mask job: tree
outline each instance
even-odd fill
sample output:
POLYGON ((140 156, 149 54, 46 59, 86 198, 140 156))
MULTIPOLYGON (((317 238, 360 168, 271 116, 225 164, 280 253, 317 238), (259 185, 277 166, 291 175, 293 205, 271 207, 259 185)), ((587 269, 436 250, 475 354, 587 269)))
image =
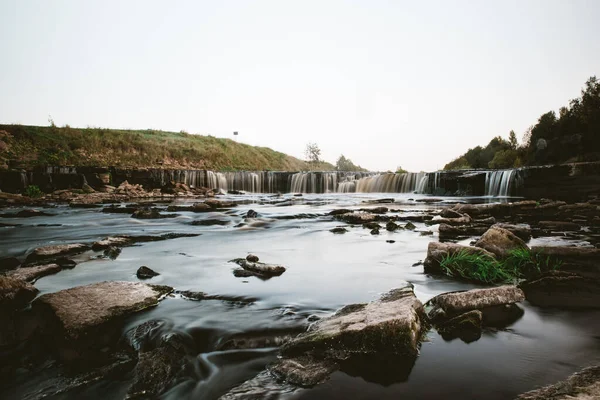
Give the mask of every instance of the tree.
POLYGON ((306 161, 312 164, 317 164, 321 161, 320 158, 321 151, 317 144, 315 143, 308 143, 306 146, 305 153, 306 161))
POLYGON ((405 173, 407 173, 407 171, 405 170, 400 166, 399 165, 396 169, 396 173, 400 174, 405 173))
POLYGON ((511 149, 516 150, 518 146, 518 143, 516 135, 514 131, 515 130, 511 130, 509 134, 509 141, 511 149))

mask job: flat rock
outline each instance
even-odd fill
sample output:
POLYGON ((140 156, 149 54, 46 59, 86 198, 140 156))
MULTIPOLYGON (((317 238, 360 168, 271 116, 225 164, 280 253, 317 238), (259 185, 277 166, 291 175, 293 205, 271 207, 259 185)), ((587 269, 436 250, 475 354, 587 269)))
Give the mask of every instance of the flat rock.
POLYGON ((460 238, 483 235, 488 229, 487 227, 483 226, 463 225, 465 226, 454 226, 446 224, 440 224, 438 229, 439 235, 440 240, 444 240, 460 238))
POLYGON ((307 356, 303 356, 292 359, 284 359, 269 366, 267 370, 278 379, 297 386, 304 387, 311 387, 326 381, 332 373, 339 369, 339 364, 332 360, 317 359, 307 356))
POLYGON ((550 246, 532 246, 531 251, 532 254, 538 254, 543 259, 549 258, 551 263, 560 263, 560 270, 574 272, 584 276, 600 278, 600 248, 584 247, 550 246))
POLYGON ((451 243, 430 242, 428 246, 427 258, 425 259, 423 263, 426 273, 442 273, 440 263, 442 259, 451 255, 461 252, 465 252, 469 254, 476 254, 494 258, 494 255, 486 250, 478 247, 465 246, 457 244, 451 243))
POLYGON ((334 218, 341 221, 351 224, 363 224, 376 221, 376 215, 372 213, 362 212, 351 212, 353 213, 339 214, 335 215, 334 218))
POLYGON ((600 398, 600 366, 591 366, 580 371, 572 375, 565 380, 552 385, 524 393, 517 397, 517 400, 591 400, 600 398))
POLYGON ((26 262, 32 262, 44 260, 48 260, 62 256, 82 253, 90 249, 90 246, 80 243, 76 243, 72 244, 66 244, 45 246, 34 249, 26 258, 26 262))
POLYGON ((532 235, 531 233, 531 229, 530 225, 526 224, 516 224, 500 223, 496 223, 491 227, 497 227, 505 229, 511 232, 516 236, 526 242, 530 240, 532 235))
POLYGON ((471 224, 474 220, 467 214, 465 214, 460 217, 456 218, 434 218, 425 222, 427 225, 444 224, 455 226, 471 224))
POLYGON ((28 267, 22 267, 9 272, 7 275, 13 278, 29 282, 33 282, 38 279, 45 276, 54 274, 59 272, 63 269, 60 265, 52 263, 54 264, 40 265, 28 267))
POLYGON ((528 248, 524 241, 508 230, 497 226, 493 226, 485 232, 479 240, 475 243, 475 247, 483 248, 500 258, 504 258, 508 257, 511 251, 518 249, 528 249, 528 248))
POLYGON ((285 267, 278 265, 259 262, 251 262, 245 259, 240 258, 236 259, 230 261, 234 262, 243 268, 243 269, 257 274, 269 276, 278 276, 282 274, 286 271, 285 267))
POLYGON ((538 224, 540 228, 549 230, 554 231, 577 231, 581 230, 581 226, 576 223, 564 221, 540 221, 538 224))
POLYGON ((600 308, 600 280, 583 276, 574 273, 561 271, 550 271, 535 279, 529 280, 521 283, 520 287, 524 292, 526 297, 529 302, 535 305, 545 307, 576 308, 600 308))

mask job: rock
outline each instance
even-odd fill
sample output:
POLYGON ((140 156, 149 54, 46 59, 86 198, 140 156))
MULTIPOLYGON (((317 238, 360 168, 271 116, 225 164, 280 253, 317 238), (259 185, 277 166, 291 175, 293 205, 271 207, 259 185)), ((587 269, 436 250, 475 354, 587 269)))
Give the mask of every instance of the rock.
POLYGON ((33 311, 44 321, 41 333, 52 338, 56 350, 61 358, 66 361, 74 361, 82 358, 92 360, 103 355, 102 349, 108 345, 117 341, 121 334, 123 318, 128 315, 156 306, 161 298, 172 291, 172 287, 149 285, 137 282, 106 281, 98 283, 68 289, 42 295, 33 302, 33 311))
POLYGON ((491 307, 502 306, 519 302, 525 300, 525 296, 522 290, 515 286, 507 285, 497 287, 482 289, 475 289, 464 291, 445 293, 432 298, 426 305, 429 309, 428 314, 429 318, 436 324, 444 322, 454 317, 473 310, 482 310, 484 321, 487 310, 491 307))
POLYGON ((590 366, 572 375, 564 381, 559 382, 555 384, 524 393, 517 397, 517 400, 591 400, 600 398, 600 366, 590 366))
POLYGON ((473 224, 481 226, 485 226, 489 227, 495 224, 496 224, 496 219, 493 217, 487 217, 489 218, 475 219, 473 220, 473 224))
POLYGON ((152 208, 142 208, 144 209, 139 209, 134 212, 131 216, 132 218, 141 219, 156 219, 169 218, 173 218, 178 216, 178 214, 161 214, 158 209, 152 208))
POLYGON ((475 247, 483 248, 500 258, 506 258, 512 250, 521 249, 528 249, 528 248, 524 241, 516 236, 511 232, 503 228, 495 226, 487 230, 475 244, 475 247))
POLYGON ((336 227, 330 230, 329 231, 335 234, 343 234, 349 231, 346 228, 342 227, 336 227))
POLYGON ((541 227, 540 228, 549 230, 554 231, 577 231, 581 230, 581 226, 577 223, 562 221, 541 221, 537 224, 541 227))
POLYGON ((249 277, 256 276, 260 278, 263 277, 262 275, 246 270, 242 268, 237 268, 233 270, 233 275, 236 277, 240 278, 244 278, 249 277))
POLYGON ((188 363, 186 346, 184 338, 179 333, 174 333, 163 336, 156 347, 149 351, 144 351, 140 353, 138 362, 134 370, 134 377, 132 385, 128 392, 128 398, 158 398, 158 396, 171 386, 173 382, 180 374, 185 373, 185 368, 188 363))
POLYGON ((458 204, 453 207, 454 211, 464 214, 467 214, 473 216, 489 216, 500 217, 513 215, 530 212, 536 208, 537 202, 533 200, 528 200, 512 203, 499 203, 477 204, 458 204))
POLYGON ((160 274, 145 266, 142 266, 137 270, 136 275, 139 279, 151 279, 152 277, 160 275, 160 274))
POLYGON ((408 222, 404 227, 404 229, 411 230, 415 230, 416 228, 416 227, 412 222, 408 222))
POLYGON ((391 244, 395 243, 395 240, 386 240, 386 243, 391 243, 391 244))
POLYGON ((41 247, 34 249, 26 258, 27 263, 35 262, 43 260, 51 260, 51 259, 66 255, 70 255, 82 253, 90 249, 89 245, 78 243, 73 244, 52 245, 41 247))
POLYGON ((114 246, 109 246, 111 247, 106 248, 103 253, 104 257, 114 260, 121 254, 122 249, 114 246))
POLYGON ((578 308, 600 308, 600 280, 586 277, 571 272, 557 271, 550 271, 537 278, 523 282, 518 286, 523 290, 528 301, 535 305, 545 307, 578 308))
POLYGON ((42 265, 27 267, 22 267, 15 270, 9 272, 7 276, 9 276, 12 278, 29 282, 33 282, 42 277, 60 272, 63 268, 57 264, 48 264, 46 265, 42 265))
POLYGON ((227 220, 211 219, 204 219, 202 220, 198 220, 192 221, 191 225, 198 226, 209 226, 218 225, 222 226, 227 225, 231 222, 227 220))
POLYGON ((176 291, 176 293, 187 299, 196 301, 209 300, 216 300, 223 301, 231 303, 246 304, 250 304, 254 303, 259 299, 252 297, 241 296, 231 295, 213 295, 207 294, 203 292, 196 292, 188 290, 183 291, 176 291))
POLYGON ((373 365, 372 361, 378 360, 384 364, 388 361, 395 363, 402 360, 412 366, 416 357, 422 336, 426 330, 426 317, 423 306, 413 293, 412 284, 383 295, 380 299, 367 304, 356 304, 345 306, 330 317, 319 320, 310 326, 309 330, 286 344, 281 349, 282 359, 270 366, 269 371, 280 378, 299 386, 310 386, 324 381, 334 371, 339 367, 353 375, 367 376, 373 365))
POLYGON ((394 203, 395 201, 395 199, 391 198, 381 198, 383 199, 379 199, 364 201, 364 203, 377 204, 383 204, 394 203))
POLYGON ((433 232, 431 231, 420 231, 420 236, 432 236, 433 234, 433 232))
POLYGON ((353 210, 347 209, 335 209, 328 213, 328 215, 332 215, 332 216, 351 213, 353 212, 353 210))
POLYGON ((38 290, 30 284, 25 282, 25 281, 5 276, 0 276, 0 311, 11 311, 21 309, 27 305, 30 301, 34 299, 38 292, 38 290))
POLYGON ((385 214, 387 213, 389 209, 386 207, 373 207, 375 208, 360 209, 360 211, 376 214, 385 214))
POLYGON ((128 245, 132 243, 132 238, 125 236, 119 236, 115 237, 108 237, 92 244, 92 250, 97 251, 107 249, 111 247, 122 246, 128 245))
POLYGON ((32 209, 25 209, 27 210, 22 210, 18 212, 14 215, 14 217, 23 218, 27 218, 41 216, 52 216, 55 214, 49 214, 38 210, 32 209))
POLYGON ((600 278, 600 263, 597 261, 600 260, 600 248, 580 247, 552 246, 533 246, 530 252, 545 260, 549 259, 550 264, 556 264, 560 263, 560 270, 565 271, 575 272, 581 275, 596 278, 600 278))
POLYGON ((395 231, 401 228, 399 225, 392 221, 389 221, 386 225, 386 230, 390 231, 391 232, 395 231))
POLYGON ((338 214, 333 217, 338 220, 351 224, 362 224, 370 222, 374 222, 376 219, 376 215, 371 213, 359 212, 351 212, 353 213, 338 214))
POLYGON ((442 259, 448 256, 461 252, 465 252, 469 254, 478 254, 487 257, 494 258, 493 254, 483 249, 476 247, 465 246, 457 244, 451 243, 429 242, 427 256, 423 263, 425 272, 428 273, 442 273, 440 266, 442 259))
POLYGON ((525 243, 531 239, 531 227, 526 224, 515 224, 501 223, 497 223, 491 227, 497 227, 505 229, 511 232, 516 236, 523 240, 525 243))
POLYGON ((467 213, 458 218, 435 218, 424 222, 428 225, 445 224, 455 226, 472 224, 473 220, 467 213))
POLYGON ((255 255, 251 254, 250 254, 246 256, 246 260, 250 262, 254 262, 254 263, 259 261, 259 257, 255 255))
POLYGON ((378 222, 368 222, 363 224, 363 228, 368 229, 380 229, 381 227, 378 222))
POLYGON ((82 186, 82 188, 83 192, 88 194, 93 193, 95 193, 95 191, 91 186, 86 183, 85 182, 82 186))
POLYGON ((102 210, 103 213, 107 213, 132 214, 138 210, 138 207, 125 206, 123 207, 112 205, 111 206, 105 207, 102 210))
POLYGON ((444 340, 451 340, 458 338, 467 343, 473 342, 477 340, 481 337, 483 315, 480 310, 472 310, 454 317, 438 325, 436 329, 444 340))
POLYGON ((257 212, 253 210, 249 210, 246 214, 246 218, 256 218, 258 217, 258 213, 257 212))
POLYGON ((379 228, 375 228, 371 230, 370 233, 372 235, 379 235, 380 233, 379 228))
POLYGON ((260 275, 271 276, 279 276, 286 271, 285 267, 278 265, 262 263, 263 262, 251 262, 240 258, 236 259, 230 261, 234 262, 246 270, 260 275))
MULTIPOLYGON (((205 200, 204 204, 208 205, 211 209, 218 209, 231 208, 237 206, 237 204, 233 202, 222 201, 215 199, 209 199, 205 200)), ((199 203, 197 204, 201 204, 203 203, 199 203)))
POLYGON ((66 257, 60 257, 52 260, 54 264, 58 264, 62 269, 72 269, 77 266, 76 262, 66 257))
POLYGON ((3 272, 12 270, 20 266, 22 264, 21 263, 17 258, 13 257, 7 257, 5 258, 1 258, 0 261, 0 273, 3 272))
POLYGON ((479 236, 484 234, 488 229, 487 227, 483 226, 474 226, 470 225, 460 226, 453 226, 446 224, 440 224, 438 229, 439 235, 440 240, 444 240, 461 238, 473 236, 479 236))
POLYGON ((440 215, 441 217, 446 218, 460 218, 464 216, 450 208, 445 208, 441 211, 440 215))
POLYGON ((225 395, 221 396, 218 400, 259 400, 257 399, 273 400, 281 398, 290 398, 288 397, 299 389, 296 387, 281 381, 277 381, 271 373, 265 370, 261 372, 253 378, 248 380, 237 386, 229 390, 225 395))

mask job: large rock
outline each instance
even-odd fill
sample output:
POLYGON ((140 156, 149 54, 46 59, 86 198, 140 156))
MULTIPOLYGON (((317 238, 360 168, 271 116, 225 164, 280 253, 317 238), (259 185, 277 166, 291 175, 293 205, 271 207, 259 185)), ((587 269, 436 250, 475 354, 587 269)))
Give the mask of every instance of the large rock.
POLYGON ((63 268, 57 264, 49 264, 45 265, 41 265, 28 267, 22 267, 15 270, 9 272, 8 276, 13 277, 12 278, 29 282, 33 282, 38 279, 42 277, 60 272, 63 268))
POLYGON ((333 215, 335 219, 351 224, 362 224, 376 221, 377 217, 374 213, 360 212, 352 212, 350 213, 333 215))
POLYGON ((457 226, 471 224, 474 220, 467 214, 462 214, 462 216, 457 218, 435 218, 424 222, 426 225, 445 224, 453 226, 457 226))
POLYGON ((591 400, 600 398, 600 366, 591 366, 580 371, 572 375, 565 380, 558 383, 525 393, 520 395, 516 400, 591 400))
POLYGON ((524 241, 508 230, 497 226, 493 226, 483 234, 481 238, 475 243, 476 247, 482 248, 492 253, 500 258, 504 258, 508 256, 511 251, 518 249, 526 249, 528 248, 524 241))
POLYGON ((90 249, 89 245, 78 243, 70 244, 53 245, 41 247, 34 249, 33 252, 28 255, 26 259, 26 263, 35 262, 45 260, 49 260, 63 256, 82 253, 90 249))
POLYGON ((550 271, 538 278, 521 283, 520 287, 524 292, 526 297, 529 302, 535 305, 549 307, 578 308, 600 308, 600 281, 596 279, 582 276, 574 273, 561 271, 550 271))
POLYGON ((499 203, 477 204, 458 204, 453 207, 454 211, 461 213, 466 213, 474 217, 481 216, 492 216, 496 217, 505 216, 509 216, 524 212, 530 212, 536 208, 538 202, 531 200, 524 201, 511 203, 499 203))
POLYGON ((93 352, 119 339, 122 321, 125 316, 156 306, 161 298, 172 291, 171 287, 150 285, 134 282, 105 281, 98 283, 82 286, 42 295, 33 302, 34 311, 40 316, 43 326, 42 330, 45 335, 51 337, 61 357, 67 361, 74 360, 93 352))
POLYGON ((412 285, 389 292, 376 301, 366 304, 356 304, 343 307, 331 317, 320 320, 311 326, 308 331, 282 347, 283 358, 269 368, 273 373, 290 383, 301 386, 310 386, 323 381, 337 368, 347 369, 358 375, 369 375, 368 367, 374 359, 382 362, 394 360, 392 364, 404 359, 411 367, 418 352, 421 339, 428 323, 422 303, 414 295, 412 285))
POLYGON ((439 263, 446 257, 462 252, 469 254, 475 254, 487 257, 494 258, 493 254, 481 248, 460 245, 458 244, 450 243, 430 242, 428 246, 427 258, 423 261, 424 268, 426 273, 441 273, 442 271, 439 263))
POLYGON ((575 272, 581 275, 596 278, 600 278, 600 249, 596 248, 586 247, 547 246, 532 246, 531 253, 537 255, 542 259, 549 259, 550 264, 560 264, 560 270, 575 272))
POLYGON ((525 242, 529 241, 532 235, 531 231, 531 227, 527 224, 516 224, 500 223, 495 224, 491 227, 496 227, 505 229, 509 231, 521 239, 525 242))
POLYGON ((38 290, 30 284, 22 280, 4 276, 0 276, 0 310, 6 310, 13 311, 25 307, 30 301, 34 299, 38 292, 38 290))

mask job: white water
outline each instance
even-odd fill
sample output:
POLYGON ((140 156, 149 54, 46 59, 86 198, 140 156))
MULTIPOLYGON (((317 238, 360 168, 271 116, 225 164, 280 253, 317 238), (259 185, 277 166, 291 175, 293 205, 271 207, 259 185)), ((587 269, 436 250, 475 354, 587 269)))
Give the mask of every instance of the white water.
POLYGON ((514 179, 515 173, 515 169, 510 169, 508 170, 504 170, 492 171, 486 172, 485 193, 486 196, 493 196, 506 197, 510 195, 510 190, 514 179))

